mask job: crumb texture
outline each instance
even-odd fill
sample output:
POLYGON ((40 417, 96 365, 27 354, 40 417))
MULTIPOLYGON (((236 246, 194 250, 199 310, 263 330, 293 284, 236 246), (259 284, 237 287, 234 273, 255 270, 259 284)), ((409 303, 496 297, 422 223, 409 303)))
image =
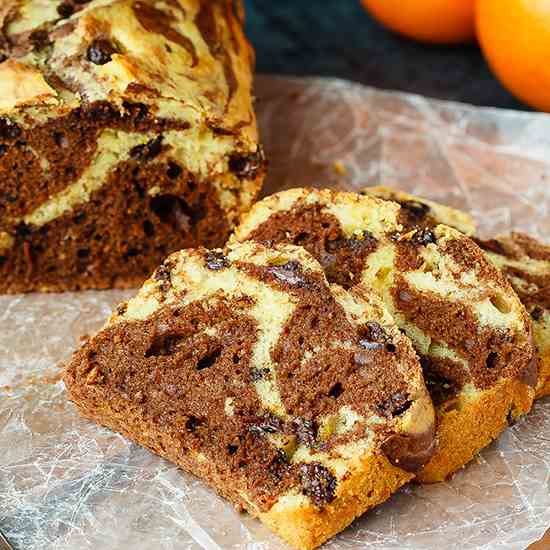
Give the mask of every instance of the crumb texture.
POLYGON ((316 257, 324 267, 328 279, 351 288, 372 288, 383 301, 399 327, 411 340, 420 357, 427 384, 437 408, 439 425, 440 445, 435 457, 418 478, 425 481, 436 481, 444 479, 466 463, 504 429, 508 421, 528 412, 533 401, 536 372, 529 315, 506 279, 490 262, 475 242, 455 229, 436 223, 440 210, 434 203, 426 204, 409 195, 397 197, 399 202, 378 199, 371 195, 380 194, 387 200, 387 191, 362 195, 324 190, 293 189, 265 199, 254 206, 232 238, 233 242, 250 240, 300 244, 316 257), (491 414, 479 414, 481 401, 491 408, 491 414))
POLYGON ((320 265, 303 249, 288 245, 267 248, 256 243, 245 243, 223 250, 192 249, 169 256, 132 300, 119 306, 104 329, 75 354, 64 378, 71 398, 85 416, 124 434, 203 479, 234 504, 260 518, 297 548, 313 548, 348 525, 355 517, 384 500, 422 468, 434 452, 434 413, 422 376, 422 370, 408 339, 399 331, 379 298, 363 289, 349 291, 328 283, 320 265))

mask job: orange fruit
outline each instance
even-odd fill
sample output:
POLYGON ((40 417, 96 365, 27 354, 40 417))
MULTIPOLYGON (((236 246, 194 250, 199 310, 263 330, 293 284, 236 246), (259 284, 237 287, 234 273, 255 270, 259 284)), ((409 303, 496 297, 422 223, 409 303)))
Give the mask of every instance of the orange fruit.
POLYGON ((479 41, 488 63, 503 85, 516 96, 527 104, 537 109, 550 112, 550 0, 478 0, 476 11, 476 22, 479 41))
POLYGON ((362 3, 379 22, 393 31, 419 41, 440 44, 453 44, 471 41, 475 39, 475 0, 361 0, 362 3))

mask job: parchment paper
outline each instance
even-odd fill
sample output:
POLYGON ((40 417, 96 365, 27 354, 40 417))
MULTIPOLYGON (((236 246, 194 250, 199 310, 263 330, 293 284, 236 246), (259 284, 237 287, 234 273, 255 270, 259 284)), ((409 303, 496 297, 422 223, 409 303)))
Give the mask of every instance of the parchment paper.
MULTIPOLYGON (((111 307, 132 293, 114 292, 0 297, 0 527, 18 550, 108 550, 198 549, 274 550, 285 546, 255 520, 240 515, 197 480, 120 436, 80 419, 66 396, 57 365, 68 358, 82 336, 100 328, 111 307)), ((337 80, 260 78, 258 82, 258 107, 263 137, 272 165, 266 192, 307 184, 353 189, 382 181, 473 211, 486 235, 516 226, 550 238, 550 116, 482 109, 375 90, 337 80)), ((550 399, 538 403, 529 417, 511 429, 448 483, 424 487, 407 487, 381 507, 363 517, 326 547, 332 550, 452 549, 523 550, 550 526, 550 399)))

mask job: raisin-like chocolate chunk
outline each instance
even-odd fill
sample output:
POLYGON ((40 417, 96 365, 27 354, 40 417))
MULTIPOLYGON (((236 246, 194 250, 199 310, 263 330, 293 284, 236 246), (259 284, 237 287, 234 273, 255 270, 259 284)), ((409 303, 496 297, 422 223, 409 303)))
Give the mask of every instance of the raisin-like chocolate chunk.
POLYGON ((543 308, 539 306, 535 306, 530 313, 531 316, 533 320, 538 321, 542 320, 542 319, 544 315, 544 310, 543 308))
POLYGON ((35 51, 39 51, 45 48, 51 44, 51 41, 49 37, 49 33, 45 29, 33 30, 29 36, 29 41, 32 45, 35 51))
POLYGON ((87 60, 96 65, 104 65, 108 63, 112 60, 112 55, 117 52, 117 50, 112 43, 107 40, 103 39, 97 39, 92 42, 87 51, 87 60))
POLYGON ((394 417, 399 416, 405 413, 412 405, 412 401, 409 400, 407 395, 401 392, 397 392, 387 400, 377 406, 378 410, 383 416, 390 417, 394 417))
POLYGON ((1 144, 0 145, 0 157, 4 156, 7 151, 7 147, 5 145, 1 144))
POLYGON ((21 238, 25 238, 31 235, 32 232, 29 226, 23 222, 20 222, 15 228, 16 235, 21 238))
POLYGON ((64 2, 58 6, 57 9, 58 14, 63 18, 69 18, 74 12, 74 8, 71 4, 67 2, 64 2))
POLYGON ((22 131, 20 127, 9 119, 5 117, 0 117, 0 139, 14 140, 17 139, 22 135, 22 131))
POLYGON ((415 201, 409 200, 410 201, 405 200, 403 201, 398 201, 402 208, 405 212, 409 219, 410 223, 419 223, 423 221, 427 217, 430 212, 430 207, 426 204, 415 201))
POLYGON ((360 330, 360 338, 359 342, 360 346, 367 350, 374 350, 386 348, 389 351, 395 351, 395 346, 391 343, 391 339, 382 326, 376 322, 369 322, 360 330))
POLYGON ((268 272, 275 276, 280 282, 293 286, 302 287, 306 285, 306 281, 303 275, 300 263, 296 261, 291 261, 279 266, 272 266, 266 269, 268 272))
POLYGON ((317 434, 318 430, 317 424, 313 421, 298 417, 292 421, 292 430, 296 436, 299 442, 309 447, 314 447, 316 443, 317 434))
POLYGON ((217 271, 221 270, 230 266, 231 264, 230 260, 220 251, 209 251, 206 256, 206 265, 210 270, 217 271))
POLYGON ((250 377, 253 382, 254 382, 268 378, 270 375, 270 369, 266 368, 262 369, 255 369, 251 370, 251 374, 250 377))
POLYGON ((312 462, 300 465, 299 471, 302 487, 303 494, 309 497, 318 507, 330 503, 335 499, 336 495, 337 480, 333 474, 324 466, 317 462, 312 462))
POLYGON ((187 420, 185 424, 186 429, 190 432, 194 432, 198 428, 201 423, 201 421, 197 418, 193 416, 190 416, 187 420))
POLYGON ((426 246, 429 244, 435 244, 437 241, 436 237, 432 230, 428 228, 424 228, 418 230, 414 235, 412 239, 414 243, 422 246, 426 246))
POLYGON ((167 292, 170 288, 172 283, 171 282, 171 271, 169 267, 163 264, 154 272, 153 279, 160 282, 160 288, 163 292, 167 292))
POLYGON ((153 159, 161 153, 162 149, 163 136, 157 136, 157 137, 142 145, 139 145, 131 149, 130 153, 130 157, 135 160, 144 161, 148 161, 153 159))
POLYGON ((422 356, 420 360, 427 389, 436 407, 441 405, 455 398, 460 389, 459 385, 454 381, 438 373, 435 367, 429 358, 422 356))
POLYGON ((259 418, 253 423, 249 427, 249 432, 250 432, 256 435, 264 435, 267 433, 274 433, 278 432, 282 430, 283 424, 281 420, 277 417, 271 414, 267 414, 264 416, 259 418))
POLYGON ((259 149, 256 153, 252 153, 247 155, 233 155, 229 160, 229 169, 239 177, 241 178, 252 179, 256 178, 264 163, 264 157, 263 152, 259 149))

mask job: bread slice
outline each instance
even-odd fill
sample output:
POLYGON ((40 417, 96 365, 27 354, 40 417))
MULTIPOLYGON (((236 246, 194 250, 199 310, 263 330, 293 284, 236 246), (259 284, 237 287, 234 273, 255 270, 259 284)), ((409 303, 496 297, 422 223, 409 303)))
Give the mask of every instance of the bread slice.
POLYGON ((305 246, 324 266, 328 279, 350 288, 360 287, 374 289, 384 301, 400 328, 410 337, 423 365, 425 377, 437 411, 439 449, 418 477, 421 482, 441 481, 467 463, 474 455, 498 436, 508 422, 528 412, 532 404, 536 379, 530 321, 528 314, 506 279, 487 259, 476 244, 457 230, 444 225, 410 229, 402 225, 403 211, 397 203, 351 193, 306 189, 293 189, 267 198, 255 205, 232 237, 232 242, 249 240, 292 243, 305 246))
POLYGON ((327 283, 321 267, 304 249, 284 244, 269 249, 256 243, 244 243, 224 250, 188 250, 170 256, 132 300, 119 306, 102 331, 75 354, 64 377, 71 398, 84 416, 123 434, 206 481, 235 506, 259 518, 293 546, 304 550, 316 547, 351 523, 353 519, 387 498, 411 478, 431 457, 434 446, 434 411, 423 380, 421 367, 408 339, 403 336, 377 296, 361 288, 348 291, 327 283))
POLYGON ((400 211, 400 222, 405 226, 411 226, 428 227, 440 224, 446 225, 457 229, 467 236, 472 236, 476 234, 477 228, 475 221, 468 213, 427 199, 404 192, 400 190, 384 186, 374 186, 362 189, 361 194, 375 197, 396 202, 402 207, 400 211))
POLYGON ((255 200, 265 173, 265 161, 258 138, 252 91, 254 54, 243 32, 244 17, 241 0, 0 0, 0 293, 138 287, 167 255, 182 248, 223 246, 239 219, 255 200))
MULTIPOLYGON (((487 258, 504 273, 532 318, 534 343, 538 353, 538 379, 536 393, 536 399, 550 394, 550 247, 523 233, 513 233, 486 240, 474 239, 486 253, 487 258)), ((469 234, 474 235, 476 231, 475 223, 467 213, 425 199, 383 186, 366 188, 362 193, 396 202, 413 214, 403 219, 403 223, 412 227, 419 223, 425 226, 433 226, 443 223, 469 234), (419 215, 423 209, 414 205, 426 205, 429 209, 424 216, 419 215)))
POLYGON ((538 351, 538 380, 536 398, 540 398, 550 394, 550 246, 544 244, 532 237, 524 233, 512 232, 511 234, 487 240, 475 240, 485 252, 490 261, 501 270, 508 279, 532 318, 534 342, 538 351))

